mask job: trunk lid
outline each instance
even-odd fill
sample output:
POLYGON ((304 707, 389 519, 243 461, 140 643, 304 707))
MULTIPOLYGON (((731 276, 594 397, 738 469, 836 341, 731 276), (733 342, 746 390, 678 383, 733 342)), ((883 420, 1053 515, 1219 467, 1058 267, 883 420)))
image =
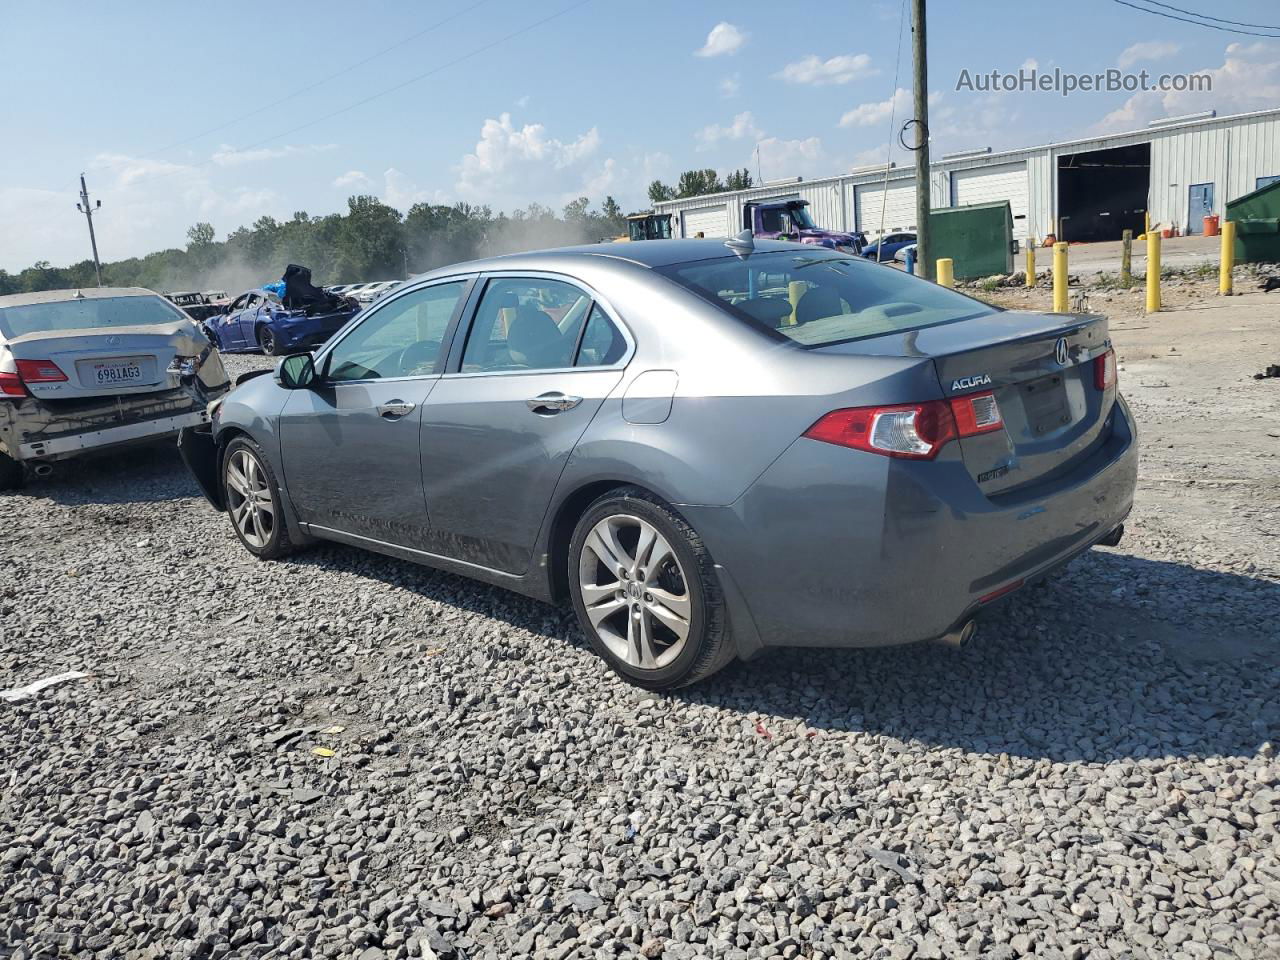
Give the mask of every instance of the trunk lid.
POLYGON ((143 393, 170 388, 179 382, 178 374, 168 372, 175 356, 198 356, 208 343, 187 319, 167 324, 126 327, 75 329, 30 333, 7 341, 6 345, 15 360, 46 361, 55 364, 66 380, 24 380, 25 387, 34 397, 42 399, 66 399, 143 393))
POLYGON ((827 349, 858 353, 931 358, 944 397, 994 392, 1004 428, 958 440, 966 467, 985 495, 996 495, 1043 482, 1065 472, 1105 441, 1116 389, 1100 390, 1095 386, 1093 360, 1110 349, 1107 321, 1103 316, 1044 314, 1020 311, 1003 311, 909 332, 861 340, 827 349))

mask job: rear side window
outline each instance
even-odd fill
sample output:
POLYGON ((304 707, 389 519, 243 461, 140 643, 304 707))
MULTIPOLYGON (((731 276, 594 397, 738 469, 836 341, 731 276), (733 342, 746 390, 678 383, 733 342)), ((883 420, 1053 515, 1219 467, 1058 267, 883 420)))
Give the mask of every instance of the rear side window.
POLYGON ((187 317, 168 301, 158 296, 130 296, 122 297, 88 298, 13 306, 0 308, 0 331, 10 338, 32 333, 156 324, 169 324, 187 317))
POLYGON ((582 325, 591 307, 591 299, 583 290, 569 283, 547 279, 498 278, 489 281, 481 298, 464 351, 462 369, 463 373, 539 369, 559 369, 572 367, 582 325))
POLYGON ((595 305, 591 310, 590 316, 582 335, 575 366, 580 367, 609 366, 620 361, 626 352, 627 343, 619 330, 599 306, 595 305))
POLYGON ((816 249, 809 251, 760 253, 741 259, 735 257, 670 265, 657 271, 744 322, 779 338, 786 338, 802 346, 816 347, 898 332, 905 332, 990 314, 996 309, 946 288, 862 258, 816 249))

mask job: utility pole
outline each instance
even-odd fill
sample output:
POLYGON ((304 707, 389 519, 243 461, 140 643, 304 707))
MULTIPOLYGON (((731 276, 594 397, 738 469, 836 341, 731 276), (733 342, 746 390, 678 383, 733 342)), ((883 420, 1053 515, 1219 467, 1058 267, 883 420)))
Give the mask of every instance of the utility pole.
POLYGON ((915 166, 918 274, 928 280, 934 280, 935 266, 929 243, 930 189, 930 162, 929 143, 925 0, 912 0, 912 35, 914 88, 915 166))
POLYGON ((101 207, 101 200, 96 201, 96 205, 91 206, 83 172, 80 177, 81 189, 81 203, 77 203, 77 210, 83 212, 87 219, 93 255, 97 285, 101 288, 102 282, 100 264, 93 224, 93 213, 101 207))

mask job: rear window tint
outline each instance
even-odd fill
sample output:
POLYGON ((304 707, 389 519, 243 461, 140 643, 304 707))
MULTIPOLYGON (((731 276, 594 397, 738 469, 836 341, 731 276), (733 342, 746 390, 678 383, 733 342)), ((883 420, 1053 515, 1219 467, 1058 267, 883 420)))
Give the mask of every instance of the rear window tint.
POLYGON ((659 268, 658 272, 736 317, 776 337, 784 337, 802 346, 816 347, 892 333, 905 332, 995 313, 997 308, 890 267, 825 250, 797 251, 698 261, 659 268))
POLYGON ((175 307, 159 296, 131 296, 125 297, 90 298, 12 306, 0 308, 0 329, 8 338, 33 333, 80 329, 159 324, 169 324, 186 317, 175 307))

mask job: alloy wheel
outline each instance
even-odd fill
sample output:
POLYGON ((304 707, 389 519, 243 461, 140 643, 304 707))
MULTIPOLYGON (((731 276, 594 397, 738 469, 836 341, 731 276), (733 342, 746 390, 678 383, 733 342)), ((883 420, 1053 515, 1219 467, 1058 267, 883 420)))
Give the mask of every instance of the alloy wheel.
POLYGON ((689 638, 692 602, 684 571, 668 540, 649 522, 632 515, 611 515, 599 521, 585 538, 579 560, 579 587, 586 614, 598 636, 613 654, 630 666, 646 670, 664 668, 679 656, 689 638))
POLYGON ((240 448, 232 453, 226 468, 227 506, 232 519, 241 535, 248 544, 259 549, 264 549, 269 542, 275 529, 276 515, 270 488, 265 472, 255 456, 246 450, 240 448))

